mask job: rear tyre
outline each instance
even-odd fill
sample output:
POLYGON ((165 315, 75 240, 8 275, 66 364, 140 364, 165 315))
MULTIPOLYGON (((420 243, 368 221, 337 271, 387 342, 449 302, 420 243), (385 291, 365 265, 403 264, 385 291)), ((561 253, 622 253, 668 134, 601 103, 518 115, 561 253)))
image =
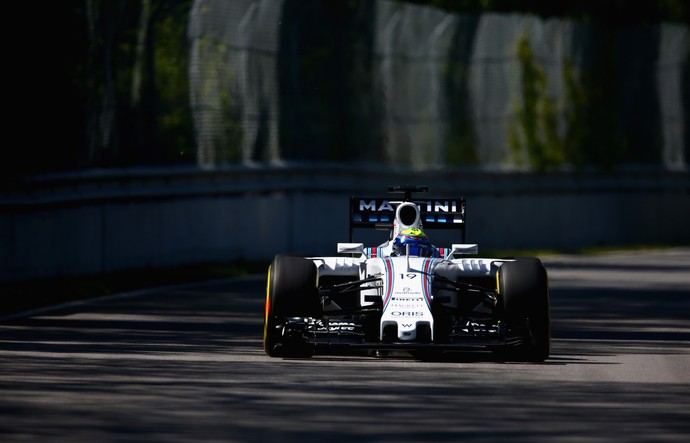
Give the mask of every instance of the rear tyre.
POLYGON ((286 317, 315 317, 321 315, 321 308, 317 288, 317 271, 313 262, 307 259, 290 255, 277 255, 269 267, 267 281, 263 339, 264 350, 271 357, 308 357, 312 355, 312 349, 305 342, 302 336, 285 331, 284 325, 286 317))
POLYGON ((519 258, 514 261, 506 262, 498 269, 498 290, 499 296, 502 301, 503 313, 502 318, 508 326, 507 349, 506 357, 511 360, 541 362, 550 356, 550 314, 548 280, 547 273, 539 258, 519 258))

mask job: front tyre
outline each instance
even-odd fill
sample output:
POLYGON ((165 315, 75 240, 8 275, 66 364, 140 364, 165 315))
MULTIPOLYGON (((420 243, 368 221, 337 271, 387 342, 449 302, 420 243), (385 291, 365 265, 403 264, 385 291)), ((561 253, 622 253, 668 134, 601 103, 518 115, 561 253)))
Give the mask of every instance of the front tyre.
POLYGON ((316 267, 312 261, 301 257, 286 255, 279 255, 274 258, 268 270, 264 321, 263 344, 265 352, 272 357, 309 357, 312 352, 310 347, 306 345, 299 335, 291 334, 284 326, 286 317, 309 317, 320 316, 321 308, 317 288, 317 272, 316 267))
POLYGON ((503 263, 498 270, 498 293, 503 305, 503 313, 502 318, 509 327, 507 342, 509 359, 524 361, 541 362, 549 358, 551 342, 549 293, 547 272, 539 259, 535 258, 519 258, 515 260, 503 263))

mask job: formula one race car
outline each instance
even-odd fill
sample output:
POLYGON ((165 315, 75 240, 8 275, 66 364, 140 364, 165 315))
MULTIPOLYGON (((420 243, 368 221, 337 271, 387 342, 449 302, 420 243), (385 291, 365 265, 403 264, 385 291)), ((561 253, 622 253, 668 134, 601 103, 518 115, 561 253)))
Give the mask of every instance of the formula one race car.
POLYGON ((273 357, 310 357, 316 353, 331 354, 360 351, 370 355, 379 355, 396 351, 406 351, 413 356, 438 357, 447 352, 475 350, 491 351, 502 360, 542 362, 550 355, 550 322, 548 282, 546 270, 538 258, 467 258, 477 252, 477 244, 465 244, 465 217, 466 203, 464 198, 412 199, 412 193, 427 192, 427 187, 389 187, 389 192, 403 194, 398 199, 350 197, 350 242, 337 244, 338 256, 324 257, 282 254, 276 256, 269 268, 265 309, 263 341, 266 353, 273 357), (357 228, 375 228, 389 230, 389 240, 375 248, 353 242, 353 231, 357 228), (432 246, 422 229, 457 229, 463 242, 448 248, 432 246))

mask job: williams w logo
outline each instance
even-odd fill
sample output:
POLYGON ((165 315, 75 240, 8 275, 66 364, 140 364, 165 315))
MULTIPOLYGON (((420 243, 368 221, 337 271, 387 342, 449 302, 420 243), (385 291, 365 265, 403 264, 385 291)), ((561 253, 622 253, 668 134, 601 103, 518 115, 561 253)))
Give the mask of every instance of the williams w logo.
POLYGON ((403 328, 410 328, 412 325, 413 324, 402 324, 403 328))

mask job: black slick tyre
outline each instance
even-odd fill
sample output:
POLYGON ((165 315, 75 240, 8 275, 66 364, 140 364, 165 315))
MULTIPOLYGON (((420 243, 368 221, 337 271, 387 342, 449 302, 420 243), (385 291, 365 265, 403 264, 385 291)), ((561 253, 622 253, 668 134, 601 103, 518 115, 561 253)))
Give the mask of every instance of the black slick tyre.
POLYGON ((514 261, 506 262, 498 269, 497 288, 503 311, 502 319, 507 325, 509 329, 508 345, 506 355, 510 360, 541 362, 549 358, 551 343, 550 316, 550 308, 547 272, 539 259, 535 258, 519 258, 514 261))
POLYGON ((317 272, 316 267, 312 261, 301 257, 286 255, 277 255, 269 267, 267 279, 263 340, 264 351, 271 357, 307 357, 311 355, 311 349, 297 337, 287 334, 283 326, 287 317, 315 317, 321 315, 321 305, 318 297, 317 286, 317 272))

